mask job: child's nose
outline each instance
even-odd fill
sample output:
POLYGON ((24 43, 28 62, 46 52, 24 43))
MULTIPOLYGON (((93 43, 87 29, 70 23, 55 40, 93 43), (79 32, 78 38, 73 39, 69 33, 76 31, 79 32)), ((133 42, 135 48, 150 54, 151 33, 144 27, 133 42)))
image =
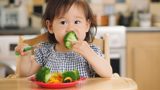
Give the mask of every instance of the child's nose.
POLYGON ((74 29, 75 29, 73 24, 68 24, 67 31, 69 32, 70 31, 74 31, 74 29))

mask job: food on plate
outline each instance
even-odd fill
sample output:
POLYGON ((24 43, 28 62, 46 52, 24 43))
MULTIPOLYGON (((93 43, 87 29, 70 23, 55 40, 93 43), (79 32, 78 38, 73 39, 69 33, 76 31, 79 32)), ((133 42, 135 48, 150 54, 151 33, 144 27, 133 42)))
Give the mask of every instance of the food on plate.
POLYGON ((64 83, 73 82, 80 79, 79 71, 77 70, 68 71, 62 72, 56 72, 50 73, 50 69, 46 67, 42 67, 36 74, 35 76, 37 77, 35 79, 38 81, 46 83, 64 83))
POLYGON ((49 81, 47 80, 49 80, 51 76, 50 69, 46 67, 42 67, 36 74, 36 80, 39 81, 45 82, 45 83, 49 81))
POLYGON ((71 49, 72 47, 72 42, 76 42, 78 39, 75 32, 71 31, 72 32, 68 32, 65 36, 64 39, 64 43, 66 48, 71 49))
POLYGON ((78 70, 74 70, 73 72, 74 72, 76 76, 76 80, 80 79, 80 75, 78 70))
POLYGON ((48 82, 49 83, 61 83, 62 81, 62 74, 59 72, 55 72, 53 73, 52 73, 50 78, 48 82))
POLYGON ((66 71, 62 73, 63 81, 64 83, 71 82, 72 82, 79 79, 80 75, 79 77, 79 73, 78 70, 75 70, 71 71, 66 71))

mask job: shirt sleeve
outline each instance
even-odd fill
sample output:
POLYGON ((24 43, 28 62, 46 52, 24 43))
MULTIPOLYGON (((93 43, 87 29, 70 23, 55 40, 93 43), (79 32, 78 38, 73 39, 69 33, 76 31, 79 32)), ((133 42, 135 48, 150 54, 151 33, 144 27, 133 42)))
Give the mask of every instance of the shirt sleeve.
POLYGON ((90 46, 97 54, 98 55, 104 58, 104 54, 103 54, 101 49, 95 45, 93 44, 90 46))
POLYGON ((36 48, 34 51, 35 61, 42 66, 44 66, 43 61, 44 63, 44 59, 43 54, 40 48, 36 48))
POLYGON ((45 53, 45 48, 44 50, 45 46, 46 45, 42 45, 45 43, 40 43, 37 48, 34 49, 34 51, 35 61, 42 66, 44 66, 46 64, 45 53))

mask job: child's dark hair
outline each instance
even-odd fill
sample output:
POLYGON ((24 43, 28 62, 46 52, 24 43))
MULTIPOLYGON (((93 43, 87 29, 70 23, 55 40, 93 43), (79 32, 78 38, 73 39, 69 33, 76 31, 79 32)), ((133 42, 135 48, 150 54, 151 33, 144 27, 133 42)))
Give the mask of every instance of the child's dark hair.
MULTIPOLYGON (((47 28, 46 21, 46 20, 50 20, 48 21, 53 22, 54 18, 60 16, 60 15, 64 15, 70 8, 73 4, 74 4, 80 7, 84 10, 84 15, 85 13, 86 20, 88 20, 92 23, 91 24, 89 31, 86 34, 85 41, 89 42, 90 44, 93 40, 97 30, 97 26, 96 21, 94 17, 93 13, 87 2, 84 0, 48 0, 46 9, 42 18, 42 26, 46 28, 47 28)), ((48 32, 48 38, 50 43, 57 43, 57 40, 56 40, 54 35, 48 32)))

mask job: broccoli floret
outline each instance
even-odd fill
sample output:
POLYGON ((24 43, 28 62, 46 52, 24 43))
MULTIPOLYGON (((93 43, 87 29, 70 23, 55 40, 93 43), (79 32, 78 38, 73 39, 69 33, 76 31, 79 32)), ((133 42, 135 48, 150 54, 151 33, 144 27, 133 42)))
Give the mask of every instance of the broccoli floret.
POLYGON ((78 40, 78 39, 75 32, 71 31, 72 32, 68 32, 65 36, 64 39, 64 43, 66 48, 71 49, 72 47, 72 42, 74 42, 78 40))
POLYGON ((46 67, 42 67, 36 74, 36 80, 39 81, 45 82, 45 83, 49 81, 47 80, 49 80, 51 76, 50 69, 46 67))
POLYGON ((80 77, 79 71, 77 70, 73 70, 73 72, 74 72, 76 76, 76 80, 78 80, 80 77))
POLYGON ((73 70, 75 71, 66 71, 62 73, 63 82, 65 83, 74 81, 79 79, 80 75, 79 77, 79 73, 78 70, 73 70))

